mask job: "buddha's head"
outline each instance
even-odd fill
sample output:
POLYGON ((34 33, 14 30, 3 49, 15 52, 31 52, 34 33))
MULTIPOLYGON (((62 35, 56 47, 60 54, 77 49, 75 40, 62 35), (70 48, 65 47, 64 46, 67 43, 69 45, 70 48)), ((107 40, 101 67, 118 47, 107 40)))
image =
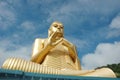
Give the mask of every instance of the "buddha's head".
POLYGON ((59 37, 63 37, 64 36, 63 33, 64 33, 63 28, 64 28, 62 23, 57 21, 56 21, 52 23, 48 31, 48 37, 50 37, 53 32, 57 32, 59 37))

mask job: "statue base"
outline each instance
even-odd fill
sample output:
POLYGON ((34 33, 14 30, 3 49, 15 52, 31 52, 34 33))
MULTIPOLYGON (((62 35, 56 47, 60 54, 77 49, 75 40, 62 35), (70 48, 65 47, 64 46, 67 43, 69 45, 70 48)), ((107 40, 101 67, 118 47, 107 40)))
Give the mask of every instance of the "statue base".
POLYGON ((47 74, 33 73, 20 71, 14 70, 0 69, 0 80, 120 80, 120 78, 111 78, 97 77, 90 77, 76 76, 72 76, 58 75, 47 74))

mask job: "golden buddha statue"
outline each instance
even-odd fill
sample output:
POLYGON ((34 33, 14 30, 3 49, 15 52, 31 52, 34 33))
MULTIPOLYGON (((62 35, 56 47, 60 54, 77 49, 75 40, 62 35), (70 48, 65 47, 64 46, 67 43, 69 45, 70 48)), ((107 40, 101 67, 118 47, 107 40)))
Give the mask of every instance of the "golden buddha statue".
POLYGON ((6 60, 2 66, 3 69, 18 70, 20 70, 26 72, 32 72, 36 73, 51 74, 66 75, 81 76, 86 76, 103 77, 116 77, 114 73, 111 69, 107 68, 103 68, 95 70, 82 70, 81 67, 80 62, 78 58, 77 52, 75 46, 64 38, 63 32, 63 28, 64 28, 62 23, 58 22, 53 22, 48 31, 48 38, 44 39, 39 39, 38 37, 35 41, 32 54, 31 61, 27 61, 19 58, 10 58, 6 60))

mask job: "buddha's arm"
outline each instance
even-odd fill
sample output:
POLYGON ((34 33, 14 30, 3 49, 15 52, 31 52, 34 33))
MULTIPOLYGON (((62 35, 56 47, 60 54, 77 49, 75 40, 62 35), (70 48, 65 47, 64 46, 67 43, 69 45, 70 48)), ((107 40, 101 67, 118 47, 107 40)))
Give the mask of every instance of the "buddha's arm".
POLYGON ((75 60, 77 56, 76 49, 74 45, 65 39, 63 39, 63 43, 62 44, 67 47, 70 55, 74 61, 75 61, 75 60))
POLYGON ((76 66, 76 69, 80 70, 81 69, 80 62, 77 55, 76 47, 71 43, 65 39, 63 41, 63 45, 67 46, 68 48, 69 53, 74 62, 76 66))
POLYGON ((81 67, 79 58, 77 57, 75 61, 76 68, 77 70, 81 70, 81 67))
POLYGON ((48 45, 46 44, 45 46, 44 41, 43 43, 41 39, 36 39, 34 44, 32 57, 31 60, 33 62, 41 63, 46 55, 47 55, 48 51, 50 51, 51 47, 48 45))
POLYGON ((74 55, 73 57, 75 57, 74 61, 76 66, 75 66, 77 70, 81 70, 81 67, 79 59, 77 53, 76 48, 73 44, 73 46, 68 48, 71 56, 74 55))
POLYGON ((40 41, 42 40, 36 39, 35 42, 33 50, 33 55, 31 61, 35 62, 40 63, 44 60, 45 56, 47 55, 49 51, 61 42, 62 42, 63 39, 61 38, 58 40, 55 39, 55 37, 56 37, 58 33, 56 32, 55 32, 47 39, 43 41, 45 42, 40 41), (42 47, 41 48, 41 46, 42 46, 42 47))

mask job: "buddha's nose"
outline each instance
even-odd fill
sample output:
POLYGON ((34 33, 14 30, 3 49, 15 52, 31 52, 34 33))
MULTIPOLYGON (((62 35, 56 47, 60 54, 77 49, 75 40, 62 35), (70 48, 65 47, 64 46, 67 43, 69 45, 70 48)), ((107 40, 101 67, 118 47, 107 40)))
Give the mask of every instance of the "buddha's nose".
POLYGON ((60 26, 56 27, 59 29, 60 29, 60 26))

